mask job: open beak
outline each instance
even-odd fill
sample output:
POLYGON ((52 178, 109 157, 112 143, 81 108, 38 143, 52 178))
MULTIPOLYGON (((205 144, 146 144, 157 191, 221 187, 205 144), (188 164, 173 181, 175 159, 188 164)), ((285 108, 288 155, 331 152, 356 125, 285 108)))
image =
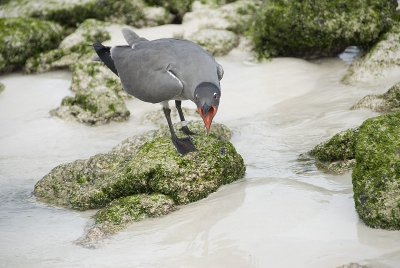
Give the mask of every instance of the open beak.
POLYGON ((207 133, 207 136, 209 133, 211 124, 214 117, 217 111, 217 107, 214 105, 212 105, 208 110, 204 116, 203 109, 204 108, 200 107, 199 106, 198 111, 203 120, 204 121, 207 133))

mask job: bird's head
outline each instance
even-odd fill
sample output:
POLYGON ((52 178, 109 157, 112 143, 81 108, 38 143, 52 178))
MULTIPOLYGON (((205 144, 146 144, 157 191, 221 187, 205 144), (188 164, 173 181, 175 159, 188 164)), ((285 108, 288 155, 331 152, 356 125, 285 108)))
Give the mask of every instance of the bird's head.
POLYGON ((198 111, 204 122, 206 128, 207 134, 209 133, 211 124, 214 117, 217 111, 219 104, 221 93, 219 87, 212 83, 208 82, 203 82, 197 86, 194 93, 194 97, 196 105, 197 105, 198 111))

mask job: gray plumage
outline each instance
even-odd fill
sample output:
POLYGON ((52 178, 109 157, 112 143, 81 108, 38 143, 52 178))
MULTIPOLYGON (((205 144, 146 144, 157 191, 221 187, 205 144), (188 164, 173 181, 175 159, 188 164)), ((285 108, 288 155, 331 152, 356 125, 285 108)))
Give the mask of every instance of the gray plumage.
POLYGON ((139 99, 146 102, 157 103, 168 100, 190 100, 194 101, 194 93, 196 86, 203 82, 211 82, 219 87, 219 80, 222 79, 223 72, 222 68, 214 59, 210 54, 194 43, 185 39, 168 38, 151 41, 141 38, 131 30, 124 28, 122 32, 129 46, 118 46, 111 48, 111 55, 125 91, 139 99))
POLYGON ((129 45, 110 47, 106 47, 99 43, 94 43, 93 46, 100 59, 118 76, 125 91, 142 101, 161 104, 170 129, 172 142, 179 154, 183 155, 197 150, 190 137, 184 138, 178 138, 173 127, 170 115, 171 111, 168 104, 168 100, 174 100, 182 123, 182 131, 189 136, 195 134, 187 128, 181 106, 181 100, 191 100, 197 105, 197 109, 205 124, 207 134, 209 132, 212 121, 218 109, 221 94, 220 81, 223 76, 223 68, 215 60, 213 56, 208 53, 196 44, 188 40, 175 38, 167 38, 150 41, 138 35, 130 29, 125 28, 121 31, 129 45))

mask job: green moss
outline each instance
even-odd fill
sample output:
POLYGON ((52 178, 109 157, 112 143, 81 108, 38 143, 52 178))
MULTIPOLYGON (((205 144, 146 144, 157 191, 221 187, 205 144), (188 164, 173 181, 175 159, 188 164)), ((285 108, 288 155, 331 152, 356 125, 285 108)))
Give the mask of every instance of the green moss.
POLYGON ((400 83, 397 83, 389 89, 386 93, 379 95, 367 95, 355 105, 351 109, 369 108, 377 112, 392 112, 396 111, 400 109, 400 83))
POLYGON ((181 23, 184 15, 187 12, 191 11, 191 7, 194 0, 171 0, 173 1, 165 0, 144 0, 148 5, 153 6, 158 6, 163 7, 171 13, 175 15, 176 15, 175 20, 172 22, 177 23, 181 23))
POLYGON ((57 24, 51 22, 28 18, 0 18, 0 58, 2 58, 5 63, 0 70, 0 73, 8 72, 22 67, 27 59, 39 53, 56 47, 61 40, 63 33, 63 29, 57 24))
POLYGON ((393 230, 400 230, 400 131, 399 127, 400 123, 400 112, 395 114, 390 114, 368 119, 360 126, 356 147, 356 164, 352 176, 355 206, 359 216, 369 226, 375 228, 381 228, 393 230))
POLYGON ((328 1, 322 0, 306 1, 270 0, 264 2, 263 6, 257 13, 254 25, 251 32, 256 51, 260 58, 272 56, 290 56, 312 58, 336 55, 351 45, 369 49, 379 39, 380 35, 389 30, 396 17, 397 1, 392 0, 362 1, 354 0, 346 1, 336 0, 328 1))
POLYGON ((330 162, 340 160, 349 160, 355 158, 355 146, 357 138, 358 132, 358 128, 352 128, 345 131, 339 133, 335 135, 329 140, 318 145, 312 149, 309 153, 314 156, 316 160, 324 162, 330 162))
POLYGON ((122 0, 112 1, 114 0, 92 0, 94 1, 85 2, 64 8, 47 10, 37 10, 30 15, 34 17, 57 22, 58 23, 70 27, 76 27, 88 18, 92 18, 103 21, 108 20, 116 20, 122 23, 132 25, 142 25, 139 22, 145 19, 143 11, 144 4, 140 1, 122 0))

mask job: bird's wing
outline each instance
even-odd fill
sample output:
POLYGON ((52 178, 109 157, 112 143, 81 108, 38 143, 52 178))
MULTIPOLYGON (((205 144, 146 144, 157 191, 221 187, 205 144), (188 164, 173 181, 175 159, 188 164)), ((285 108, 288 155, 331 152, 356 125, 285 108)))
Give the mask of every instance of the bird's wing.
POLYGON ((142 37, 139 37, 135 32, 128 28, 123 28, 122 31, 124 37, 128 44, 132 47, 133 45, 142 41, 148 41, 148 40, 142 37))
POLYGON ((111 55, 119 75, 122 84, 125 91, 139 99, 146 102, 157 103, 164 101, 173 99, 182 93, 183 88, 183 84, 181 80, 173 71, 170 62, 170 58, 165 57, 166 52, 162 49, 154 48, 152 42, 140 42, 140 47, 133 49, 129 46, 119 46, 111 48, 111 55))

